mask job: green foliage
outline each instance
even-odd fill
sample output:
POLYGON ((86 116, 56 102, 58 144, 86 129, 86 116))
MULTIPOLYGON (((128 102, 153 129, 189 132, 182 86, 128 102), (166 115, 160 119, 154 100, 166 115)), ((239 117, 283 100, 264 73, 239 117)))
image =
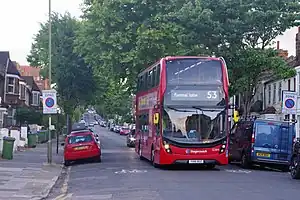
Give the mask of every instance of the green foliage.
MULTIPOLYGON (((86 64, 83 58, 80 54, 73 52, 74 48, 75 32, 79 29, 81 24, 68 14, 62 15, 55 13, 52 16, 52 78, 52 82, 56 83, 59 96, 60 104, 66 113, 71 114, 77 106, 87 104, 91 101, 96 88, 95 81, 93 75, 93 70, 90 66, 86 64)), ((48 29, 48 22, 41 24, 41 28, 35 38, 28 60, 29 63, 34 66, 41 66, 45 75, 48 76, 48 46, 49 42, 48 37, 49 36, 48 29)))
POLYGON ((43 113, 42 115, 41 111, 30 108, 25 107, 21 107, 16 109, 15 120, 16 118, 17 123, 21 124, 21 125, 26 123, 29 124, 35 124, 42 125, 43 123, 42 118, 43 120, 43 113))
MULTIPOLYGON (((97 110, 104 115, 127 115, 131 106, 131 96, 136 86, 136 77, 139 72, 160 58, 169 55, 209 55, 213 54, 225 57, 230 73, 231 90, 233 94, 241 93, 246 105, 250 105, 252 100, 252 92, 257 86, 262 75, 267 72, 272 74, 274 78, 284 78, 293 76, 295 72, 287 67, 284 61, 276 56, 276 52, 267 48, 275 38, 289 28, 298 25, 300 5, 296 1, 284 0, 218 0, 213 1, 195 0, 142 0, 119 0, 115 1, 107 0, 84 0, 84 13, 82 22, 77 22, 68 15, 62 16, 55 14, 53 23, 54 37, 53 71, 60 95, 68 110, 75 110, 71 105, 76 105, 90 103, 96 105, 97 110), (86 73, 85 77, 89 77, 92 72, 94 78, 87 78, 94 81, 96 88, 92 87, 92 83, 77 75, 86 73)), ((27 61, 36 66, 42 66, 47 70, 47 24, 42 24, 27 61)))
POLYGON ((145 1, 129 0, 109 1, 104 0, 100 1, 86 1, 84 12, 84 25, 79 32, 77 40, 77 51, 81 53, 89 64, 93 66, 95 74, 102 80, 101 101, 107 101, 114 105, 101 107, 108 112, 120 113, 116 107, 121 106, 119 102, 114 100, 122 97, 116 90, 120 78, 127 78, 128 91, 134 91, 137 73, 161 57, 168 55, 185 55, 214 54, 225 57, 228 63, 228 67, 231 74, 230 78, 232 85, 231 89, 234 94, 243 93, 246 104, 250 104, 252 99, 250 91, 257 86, 260 75, 267 71, 278 77, 286 77, 293 76, 294 71, 288 69, 284 61, 276 56, 274 50, 264 50, 275 38, 289 28, 297 25, 296 21, 299 17, 300 5, 295 1, 286 0, 282 1, 276 0, 230 0, 226 1, 220 0, 212 1, 196 0, 192 1, 184 0, 163 0, 145 1))
POLYGON ((277 56, 278 52, 274 50, 270 49, 258 49, 251 48, 242 50, 235 52, 235 53, 230 60, 230 64, 231 68, 229 70, 231 86, 231 94, 241 94, 241 99, 244 106, 244 114, 249 113, 251 107, 253 103, 253 97, 256 92, 258 86, 260 82, 264 79, 268 80, 273 79, 273 80, 280 79, 285 79, 296 75, 296 71, 292 68, 290 68, 287 64, 282 58, 277 56))

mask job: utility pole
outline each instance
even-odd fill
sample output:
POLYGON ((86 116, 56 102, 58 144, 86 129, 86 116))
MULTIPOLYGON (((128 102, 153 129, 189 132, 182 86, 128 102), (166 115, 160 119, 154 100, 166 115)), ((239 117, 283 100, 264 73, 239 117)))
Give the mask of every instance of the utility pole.
MULTIPOLYGON (((52 60, 51 56, 52 52, 51 46, 52 42, 51 34, 52 36, 51 24, 52 26, 51 19, 51 0, 49 0, 49 9, 48 13, 49 19, 48 27, 49 31, 49 50, 48 54, 49 60, 49 64, 48 68, 49 72, 48 78, 49 76, 49 84, 51 90, 51 88, 51 70, 52 60)), ((48 153, 47 155, 48 159, 48 163, 51 164, 52 162, 52 140, 50 126, 51 128, 51 115, 49 114, 48 137, 48 153)))

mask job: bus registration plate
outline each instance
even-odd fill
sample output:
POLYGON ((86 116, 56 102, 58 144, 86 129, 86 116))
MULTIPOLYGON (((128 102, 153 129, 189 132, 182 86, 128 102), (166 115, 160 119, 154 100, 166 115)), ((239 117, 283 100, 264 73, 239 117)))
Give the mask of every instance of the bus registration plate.
POLYGON ((204 160, 189 160, 189 163, 192 164, 200 164, 204 163, 204 160))

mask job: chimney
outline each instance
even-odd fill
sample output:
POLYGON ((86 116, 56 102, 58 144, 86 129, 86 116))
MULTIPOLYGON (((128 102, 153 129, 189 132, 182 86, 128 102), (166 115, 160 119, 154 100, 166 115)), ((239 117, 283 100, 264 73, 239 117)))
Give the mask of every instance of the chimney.
POLYGON ((280 48, 280 41, 277 41, 277 50, 281 49, 280 48))

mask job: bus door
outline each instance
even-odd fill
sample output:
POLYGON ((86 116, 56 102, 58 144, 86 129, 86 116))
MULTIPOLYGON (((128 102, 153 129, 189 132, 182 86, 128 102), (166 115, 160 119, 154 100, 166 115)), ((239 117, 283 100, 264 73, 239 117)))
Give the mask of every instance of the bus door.
POLYGON ((149 129, 150 125, 149 120, 149 114, 144 114, 142 115, 141 124, 141 148, 143 156, 149 159, 150 158, 150 154, 149 153, 151 150, 148 149, 152 146, 149 147, 149 129))
POLYGON ((155 153, 156 158, 159 159, 160 141, 161 143, 160 131, 161 127, 159 126, 161 125, 160 108, 155 108, 154 110, 153 108, 152 118, 153 122, 152 143, 155 153))

